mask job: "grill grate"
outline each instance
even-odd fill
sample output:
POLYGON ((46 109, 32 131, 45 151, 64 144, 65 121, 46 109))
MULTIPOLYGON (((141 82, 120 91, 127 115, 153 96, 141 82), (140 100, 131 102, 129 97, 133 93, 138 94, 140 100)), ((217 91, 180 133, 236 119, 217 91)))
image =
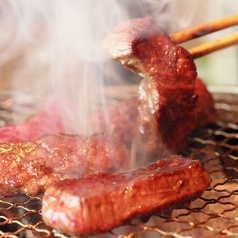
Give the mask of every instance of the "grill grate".
MULTIPOLYGON (((174 237, 178 238, 183 237, 238 237, 238 135, 238 95, 216 93, 214 97, 220 118, 215 125, 197 132, 189 138, 187 148, 182 152, 184 156, 192 156, 196 159, 200 159, 211 175, 212 179, 211 187, 198 199, 190 204, 189 208, 179 209, 175 209, 171 214, 160 216, 154 216, 145 224, 133 219, 130 225, 114 229, 106 236, 111 237, 129 238, 134 237, 174 237)), ((66 237, 46 227, 41 219, 41 196, 37 197, 32 197, 25 195, 15 195, 17 196, 0 197, 0 237, 66 237)))

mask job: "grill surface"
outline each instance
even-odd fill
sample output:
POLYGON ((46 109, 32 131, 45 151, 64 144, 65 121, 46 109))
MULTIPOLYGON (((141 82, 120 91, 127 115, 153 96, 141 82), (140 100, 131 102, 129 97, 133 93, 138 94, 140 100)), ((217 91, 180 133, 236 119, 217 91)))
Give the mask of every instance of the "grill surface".
MULTIPOLYGON (((202 197, 191 203, 190 207, 186 209, 175 209, 171 216, 166 217, 158 216, 153 216, 147 224, 140 223, 136 220, 132 221, 131 225, 114 229, 108 236, 109 237, 156 237, 238 237, 238 151, 238 95, 217 93, 213 95, 216 102, 216 107, 220 116, 220 118, 215 125, 197 132, 188 139, 188 145, 182 153, 185 156, 192 156, 196 159, 200 159, 211 175, 212 179, 211 187, 202 195, 202 197)), ((33 197, 19 195, 12 197, 0 197, 0 237, 65 237, 46 227, 41 219, 41 197, 33 197)), ((6 114, 2 121, 2 126, 6 121, 11 123, 11 118, 6 114)), ((6 106, 6 101, 0 105, 3 112, 7 113, 6 106)))

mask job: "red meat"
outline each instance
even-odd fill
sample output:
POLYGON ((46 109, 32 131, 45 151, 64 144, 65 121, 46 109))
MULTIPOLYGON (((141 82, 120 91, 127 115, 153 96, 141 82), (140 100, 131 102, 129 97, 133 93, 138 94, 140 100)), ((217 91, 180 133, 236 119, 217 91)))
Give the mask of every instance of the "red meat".
POLYGON ((195 126, 195 118, 194 114, 196 105, 197 97, 195 87, 196 67, 190 54, 183 48, 173 43, 169 37, 152 18, 145 18, 143 19, 134 19, 119 25, 106 38, 104 44, 105 51, 111 55, 111 57, 120 62, 127 68, 144 76, 144 79, 140 82, 138 100, 139 105, 138 130, 138 141, 145 151, 152 153, 158 153, 158 148, 160 148, 162 143, 170 150, 174 152, 178 151, 186 145, 186 139, 191 133, 195 126))
POLYGON ((114 228, 127 223, 136 216, 141 218, 157 213, 165 212, 174 208, 180 208, 199 197, 209 185, 211 180, 209 175, 199 161, 184 158, 180 156, 174 156, 157 162, 146 167, 126 172, 110 175, 101 173, 87 176, 77 180, 69 180, 58 182, 47 188, 43 198, 42 212, 43 220, 47 225, 64 233, 74 236, 88 236, 100 233, 104 233, 114 228))
MULTIPOLYGON (((103 131, 109 133, 129 145, 136 136, 138 128, 137 122, 138 112, 138 98, 134 97, 129 99, 121 101, 119 104, 113 107, 109 107, 101 111, 93 117, 93 123, 98 133, 103 131)), ((215 108, 215 103, 211 94, 207 89, 205 85, 200 78, 196 78, 195 85, 197 91, 198 99, 196 104, 195 113, 195 119, 196 123, 195 130, 198 130, 203 128, 210 124, 214 123, 218 120, 218 116, 217 112, 215 108)), ((161 143, 160 147, 163 148, 165 144, 161 143)))
POLYGON ((34 115, 27 120, 21 123, 0 127, 0 142, 19 142, 31 140, 35 140, 45 134, 65 133, 65 130, 63 122, 61 118, 60 110, 58 107, 57 103, 50 103, 47 107, 41 110, 35 115, 34 115))
POLYGON ((119 141, 109 136, 101 134, 96 134, 89 137, 85 136, 80 136, 60 134, 54 135, 46 135, 34 141, 30 141, 11 143, 0 143, 0 175, 0 194, 6 195, 18 192, 26 193, 34 195, 45 190, 45 188, 54 182, 59 180, 66 179, 78 178, 91 173, 100 172, 109 173, 128 169, 129 165, 129 155, 126 146, 119 141))

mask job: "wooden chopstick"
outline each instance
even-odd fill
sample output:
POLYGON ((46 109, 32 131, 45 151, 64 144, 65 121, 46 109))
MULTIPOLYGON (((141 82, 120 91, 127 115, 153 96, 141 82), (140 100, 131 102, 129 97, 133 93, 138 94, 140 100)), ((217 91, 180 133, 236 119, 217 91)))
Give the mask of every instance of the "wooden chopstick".
POLYGON ((208 54, 218 50, 221 49, 237 44, 238 44, 238 32, 223 38, 210 42, 200 45, 188 50, 191 55, 194 59, 208 54))
POLYGON ((170 35, 171 40, 177 44, 193 39, 198 37, 203 36, 210 33, 220 30, 233 26, 238 25, 238 14, 237 14, 225 18, 208 23, 198 26, 185 30, 170 35))

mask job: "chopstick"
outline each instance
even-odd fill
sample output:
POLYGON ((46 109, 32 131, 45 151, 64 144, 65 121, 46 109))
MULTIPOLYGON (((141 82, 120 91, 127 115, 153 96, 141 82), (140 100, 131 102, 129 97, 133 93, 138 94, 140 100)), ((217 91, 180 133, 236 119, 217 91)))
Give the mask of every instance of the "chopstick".
MULTIPOLYGON (((238 25, 238 14, 237 14, 219 20, 208 23, 189 29, 175 33, 171 35, 170 36, 171 40, 177 44, 206 35, 210 33, 224 29, 233 26, 238 25)), ((210 42, 204 44, 193 48, 188 50, 194 59, 208 54, 217 50, 225 48, 233 45, 238 44, 238 32, 235 33, 229 36, 210 42)))
POLYGON ((188 50, 191 55, 194 59, 208 54, 218 50, 221 49, 237 44, 238 44, 238 32, 223 38, 210 42, 206 43, 188 50))
POLYGON ((198 26, 188 29, 170 35, 171 40, 177 44, 206 35, 210 33, 214 32, 233 26, 238 25, 238 14, 237 14, 225 18, 208 23, 198 26))

